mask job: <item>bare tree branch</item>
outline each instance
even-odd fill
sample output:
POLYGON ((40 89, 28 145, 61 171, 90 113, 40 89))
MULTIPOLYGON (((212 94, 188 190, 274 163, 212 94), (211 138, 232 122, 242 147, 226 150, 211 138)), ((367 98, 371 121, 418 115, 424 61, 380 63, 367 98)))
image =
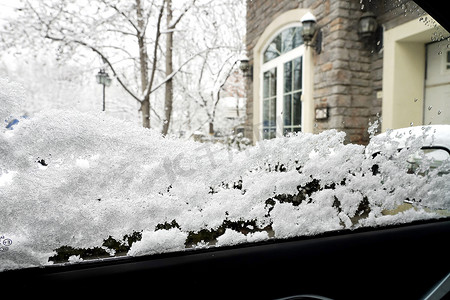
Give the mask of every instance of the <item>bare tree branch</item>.
MULTIPOLYGON (((138 26, 122 11, 115 5, 110 4, 109 7, 113 8, 116 12, 124 17, 132 27, 136 30, 137 34, 140 34, 140 31, 138 26)), ((106 4, 105 1, 104 3, 106 4)))
MULTIPOLYGON (((67 41, 70 42, 75 43, 81 45, 90 49, 96 53, 106 62, 113 73, 114 76, 123 88, 136 100, 141 103, 143 101, 139 98, 126 86, 117 73, 109 59, 99 50, 95 47, 84 42, 79 40, 70 40, 72 41, 67 41)), ((46 33, 45 38, 55 41, 62 42, 67 40, 61 38, 53 37, 46 33)))
POLYGON ((113 32, 120 33, 124 35, 129 35, 135 37, 137 36, 137 34, 129 32, 123 31, 124 30, 112 29, 106 29, 107 32, 113 32))
POLYGON ((191 4, 186 7, 183 12, 179 15, 177 19, 172 22, 168 27, 168 29, 174 29, 179 22, 180 22, 182 18, 188 11, 190 9, 193 7, 196 1, 197 0, 193 0, 191 4))
POLYGON ((159 40, 161 33, 160 29, 161 27, 161 22, 163 14, 165 4, 165 0, 164 0, 159 12, 156 29, 156 34, 155 43, 152 60, 152 71, 150 77, 149 83, 148 83, 146 92, 143 99, 147 99, 150 95, 152 91, 152 87, 155 75, 156 67, 156 63, 158 58, 157 54, 158 50, 159 40))

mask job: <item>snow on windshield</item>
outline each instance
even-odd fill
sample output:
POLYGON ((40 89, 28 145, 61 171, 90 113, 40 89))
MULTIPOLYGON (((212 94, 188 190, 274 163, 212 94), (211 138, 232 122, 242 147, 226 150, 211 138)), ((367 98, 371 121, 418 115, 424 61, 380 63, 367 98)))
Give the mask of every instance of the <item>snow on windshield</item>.
MULTIPOLYGON (((76 254, 79 249, 98 249, 114 256, 119 248, 127 255, 141 255, 260 241, 270 239, 319 234, 334 230, 410 222, 414 220, 443 217, 438 211, 450 208, 450 180, 448 160, 424 175, 422 171, 408 172, 407 151, 417 152, 420 139, 412 139, 410 150, 394 151, 388 135, 377 142, 378 155, 371 155, 364 146, 344 143, 345 133, 331 130, 318 134, 301 134, 264 141, 241 152, 225 150, 222 146, 163 137, 157 132, 98 113, 82 113, 71 111, 52 110, 39 113, 28 119, 21 119, 12 131, 1 126, 0 137, 0 265, 1 270, 51 264, 62 248, 72 249, 74 254, 65 261, 78 262, 84 256, 76 254), (395 213, 389 213, 403 206, 405 200, 413 205, 395 213), (121 246, 113 249, 113 241, 122 241, 121 246), (386 152, 379 151, 386 144, 386 152)), ((23 96, 17 88, 1 81, 0 118, 6 120, 17 117, 23 96)))

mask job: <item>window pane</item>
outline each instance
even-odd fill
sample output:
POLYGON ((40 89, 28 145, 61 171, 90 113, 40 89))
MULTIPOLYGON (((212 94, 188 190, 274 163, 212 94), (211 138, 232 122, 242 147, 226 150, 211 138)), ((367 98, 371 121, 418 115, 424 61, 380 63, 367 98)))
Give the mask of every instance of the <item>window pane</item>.
POLYGON ((287 52, 303 44, 303 40, 300 32, 302 27, 292 27, 286 29, 276 36, 271 42, 264 53, 264 57, 263 59, 264 63, 276 58, 282 54, 287 52))
POLYGON ((263 78, 263 97, 264 99, 269 97, 269 86, 270 76, 269 72, 265 72, 263 78))
POLYGON ((271 99, 270 101, 269 99, 269 113, 268 111, 269 117, 269 126, 271 127, 275 127, 276 125, 276 101, 275 99, 271 99))
POLYGON ((265 128, 269 126, 269 101, 271 100, 266 100, 264 101, 263 102, 263 127, 265 128))
POLYGON ((270 61, 271 60, 277 57, 281 54, 281 35, 277 35, 272 41, 269 45, 267 49, 264 53, 264 62, 270 61))
POLYGON ((269 135, 269 139, 276 138, 276 131, 273 127, 271 130, 270 128, 269 135))
POLYGON ((301 125, 301 104, 302 106, 301 99, 301 93, 295 93, 293 97, 293 125, 301 125))
POLYGON ((302 89, 302 57, 300 57, 295 59, 294 60, 294 89, 292 90, 298 90, 302 89))
POLYGON ((263 78, 263 97, 264 99, 275 96, 276 94, 276 68, 273 69, 268 71, 264 73, 263 78))
POLYGON ((270 96, 276 96, 276 81, 277 75, 276 68, 275 68, 271 70, 270 71, 270 96))
POLYGON ((289 51, 303 44, 303 42, 300 31, 301 27, 292 27, 283 31, 281 35, 282 41, 282 49, 281 53, 284 53, 289 51))
POLYGON ((282 53, 288 52, 289 51, 293 49, 293 39, 295 31, 295 28, 289 28, 285 30, 284 30, 281 35, 282 37, 282 53))
POLYGON ((290 61, 284 64, 284 89, 285 93, 292 91, 292 61, 290 61))
POLYGON ((303 40, 301 34, 301 27, 296 27, 295 29, 295 33, 293 39, 293 48, 295 48, 303 44, 303 40))
POLYGON ((284 98, 284 104, 283 113, 284 125, 286 126, 290 126, 292 121, 292 108, 291 110, 292 104, 292 95, 285 95, 284 98))
POLYGON ((268 129, 264 129, 263 132, 263 139, 271 139, 276 137, 276 130, 274 128, 270 128, 268 129))

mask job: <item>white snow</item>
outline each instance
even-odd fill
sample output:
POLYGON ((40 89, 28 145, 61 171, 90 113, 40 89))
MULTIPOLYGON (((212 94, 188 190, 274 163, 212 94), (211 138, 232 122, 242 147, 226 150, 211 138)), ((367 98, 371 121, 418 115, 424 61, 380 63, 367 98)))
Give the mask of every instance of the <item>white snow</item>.
POLYGON ((81 168, 84 169, 88 169, 90 165, 88 160, 84 159, 77 159, 76 161, 76 165, 81 168))
POLYGON ((225 233, 217 238, 217 246, 230 245, 234 245, 243 243, 247 241, 247 237, 243 234, 239 232, 230 229, 226 229, 225 233))
POLYGON ((164 252, 168 252, 179 251, 184 250, 185 246, 185 241, 187 237, 187 233, 183 232, 178 229, 173 228, 168 230, 151 231, 147 231, 143 232, 142 236, 142 240, 134 243, 128 253, 128 255, 133 256, 138 256, 143 255, 154 254, 164 252))
POLYGON ((0 174, 0 187, 7 185, 12 183, 12 180, 15 175, 18 172, 12 171, 13 172, 9 172, 6 170, 1 173, 0 174))
MULTIPOLYGON (((50 110, 20 121, 12 131, 0 126, 0 233, 13 241, 8 251, 0 253, 0 270, 46 265, 59 247, 66 246, 77 248, 100 247, 109 236, 120 239, 131 232, 142 232, 142 239, 131 246, 128 255, 142 255, 185 250, 188 235, 203 230, 216 230, 226 222, 255 222, 239 231, 228 228, 215 241, 216 246, 233 245, 270 239, 316 234, 339 229, 402 223, 420 219, 438 218, 443 216, 433 210, 450 208, 450 163, 448 159, 425 175, 407 173, 407 158, 420 149, 420 138, 412 138, 409 142, 412 146, 397 153, 398 142, 385 135, 368 147, 343 143, 345 134, 331 129, 318 135, 302 134, 262 142, 241 152, 228 152, 220 146, 162 137, 159 133, 98 113, 81 113, 73 111, 50 110), (385 215, 383 211, 395 209, 405 200, 413 201, 413 208, 395 215, 385 215), (296 195, 300 189, 304 198, 296 204, 283 200, 296 195), (177 228, 156 230, 157 225, 176 221, 177 228), (379 173, 374 174, 371 167, 378 164, 379 173), (371 150, 382 151, 373 159, 371 150), (243 188, 232 188, 240 180, 243 188), (282 172, 275 170, 277 165, 286 169, 282 172)), ((23 95, 8 83, 0 80, 0 116, 2 120, 20 116, 20 105, 23 95)), ((188 247, 199 248, 210 247, 215 243, 200 241, 188 247)), ((69 261, 76 262, 82 257, 71 257, 69 261)))
POLYGON ((81 255, 73 255, 69 257, 68 260, 71 263, 76 263, 81 262, 84 260, 79 256, 81 255))

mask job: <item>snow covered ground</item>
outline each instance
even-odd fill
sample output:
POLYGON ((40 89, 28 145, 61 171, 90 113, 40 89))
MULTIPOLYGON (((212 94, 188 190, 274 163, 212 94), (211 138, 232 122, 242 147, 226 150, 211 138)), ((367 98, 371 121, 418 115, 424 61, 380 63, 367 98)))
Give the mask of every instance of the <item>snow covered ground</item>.
MULTIPOLYGON (((414 220, 443 217, 433 210, 450 208, 450 174, 441 171, 450 167, 448 160, 425 176, 418 173, 408 174, 406 158, 420 148, 421 137, 409 139, 410 149, 397 152, 395 142, 388 135, 378 140, 376 149, 382 153, 373 159, 364 146, 344 143, 344 133, 332 130, 317 135, 301 134, 264 141, 241 152, 226 151, 220 146, 162 137, 159 133, 98 113, 82 113, 71 111, 52 110, 39 113, 28 119, 23 119, 10 130, 0 126, 0 242, 4 242, 0 252, 0 270, 46 265, 57 249, 63 246, 78 248, 100 247, 109 236, 118 239, 138 231, 142 238, 131 245, 127 255, 139 255, 183 250, 187 247, 211 247, 278 238, 317 234, 333 230, 409 222, 414 220), (403 204, 405 199, 413 203, 413 208, 391 215, 383 213, 403 204), (193 239, 195 233, 216 231, 212 240, 193 239), (374 172, 375 163, 379 168, 374 172)), ((0 120, 9 120, 20 116, 23 97, 19 87, 0 79, 0 120)), ((80 261, 80 256, 71 256, 69 262, 80 261)), ((424 127, 423 135, 434 134, 424 127)))

